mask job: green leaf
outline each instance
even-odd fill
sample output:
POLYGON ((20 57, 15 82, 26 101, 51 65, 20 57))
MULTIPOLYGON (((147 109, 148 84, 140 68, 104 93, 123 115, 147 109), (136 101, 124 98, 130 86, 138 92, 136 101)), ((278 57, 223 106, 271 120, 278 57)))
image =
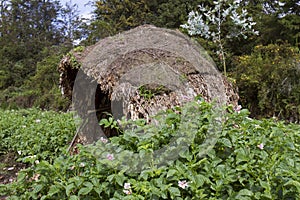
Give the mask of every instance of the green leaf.
POLYGON ((226 138, 220 138, 219 141, 221 143, 225 146, 231 148, 232 148, 232 145, 230 140, 226 138))
POLYGON ((250 160, 249 159, 249 158, 247 154, 245 149, 244 148, 240 148, 236 150, 235 151, 236 155, 237 153, 236 158, 236 164, 238 164, 242 162, 250 160))
POLYGON ((60 190, 60 188, 56 185, 52 185, 49 190, 48 195, 49 196, 51 197, 52 196, 55 194, 57 194, 60 190))
POLYGON ((96 187, 100 186, 100 183, 98 178, 93 178, 91 179, 90 179, 94 186, 96 187))
POLYGON ((169 191, 171 196, 174 197, 176 197, 177 195, 177 197, 181 195, 180 192, 180 190, 179 189, 174 187, 172 187, 168 188, 169 191))
POLYGON ((191 153, 190 155, 190 152, 187 150, 183 150, 179 152, 180 157, 187 159, 187 161, 191 161, 193 157, 191 153))
POLYGON ((81 186, 81 184, 85 181, 83 179, 78 176, 72 178, 68 181, 74 182, 77 187, 81 186))
POLYGON ((173 175, 179 172, 178 171, 174 169, 170 169, 172 170, 169 170, 167 174, 167 178, 171 176, 175 176, 173 175))
POLYGON ((34 190, 32 192, 36 194, 42 190, 44 186, 40 184, 34 186, 34 190))
POLYGON ((200 174, 199 174, 195 176, 195 180, 197 187, 201 187, 204 183, 206 179, 206 177, 200 174))
POLYGON ((104 118, 105 119, 101 119, 99 124, 102 125, 109 126, 109 121, 108 120, 104 118))
POLYGON ((77 196, 73 195, 71 196, 70 196, 69 200, 79 200, 79 198, 77 196))
POLYGON ((40 199, 40 200, 44 200, 47 199, 47 195, 43 195, 40 199))
POLYGON ((139 177, 140 178, 146 180, 147 180, 149 175, 147 171, 142 171, 139 177))
POLYGON ((98 187, 94 187, 93 189, 100 197, 101 191, 102 193, 102 188, 100 186, 98 187))
POLYGON ((299 193, 300 193, 300 182, 293 180, 289 180, 288 182, 283 185, 286 186, 291 185, 296 187, 299 193))
POLYGON ((238 195, 241 196, 253 196, 253 192, 247 189, 243 189, 239 191, 238 195))
POLYGON ((17 178, 18 182, 19 182, 23 181, 26 177, 27 176, 26 172, 20 171, 17 178))
POLYGON ((288 165, 292 167, 295 167, 295 163, 293 159, 287 158, 289 159, 286 159, 288 165))
POLYGON ((69 196, 72 191, 75 187, 74 183, 72 183, 66 186, 66 195, 69 196))
POLYGON ((107 179, 109 182, 113 182, 112 181, 115 177, 117 175, 114 174, 112 174, 108 176, 107 179))
POLYGON ((123 186, 123 184, 126 178, 123 174, 119 174, 115 176, 116 180, 117 183, 121 186, 123 186))
POLYGON ((93 184, 90 182, 84 182, 83 185, 89 188, 93 188, 93 184))
POLYGON ((78 193, 78 195, 86 195, 92 191, 90 190, 94 189, 89 187, 83 187, 85 188, 81 188, 78 193))

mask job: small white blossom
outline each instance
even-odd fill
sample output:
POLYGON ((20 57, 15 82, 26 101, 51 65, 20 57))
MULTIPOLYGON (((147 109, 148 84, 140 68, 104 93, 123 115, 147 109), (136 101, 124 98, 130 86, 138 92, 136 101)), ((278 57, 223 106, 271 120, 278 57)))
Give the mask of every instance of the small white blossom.
POLYGON ((114 160, 114 155, 112 154, 107 154, 106 158, 109 160, 114 160))
POLYGON ((130 183, 124 183, 124 188, 123 192, 128 195, 132 194, 131 186, 130 183))
POLYGON ((257 145, 258 148, 262 150, 264 149, 264 144, 262 142, 261 144, 257 145))
POLYGON ((81 167, 85 167, 85 163, 82 162, 82 164, 81 162, 79 166, 81 167))
POLYGON ((242 108, 241 104, 240 106, 239 104, 234 110, 236 111, 234 112, 240 113, 240 112, 242 108))
POLYGON ((131 190, 123 190, 124 193, 128 195, 132 194, 131 190))
POLYGON ((183 189, 187 188, 188 186, 188 182, 185 180, 181 181, 178 181, 178 186, 183 189))
POLYGON ((32 155, 34 156, 28 156, 28 158, 36 158, 36 155, 32 155))
POLYGON ((131 187, 130 183, 125 183, 124 185, 124 189, 130 189, 131 187))
POLYGON ((35 121, 36 123, 40 123, 42 121, 40 119, 36 119, 35 121))
POLYGON ((100 140, 101 141, 105 144, 108 142, 108 139, 103 137, 101 137, 100 140))

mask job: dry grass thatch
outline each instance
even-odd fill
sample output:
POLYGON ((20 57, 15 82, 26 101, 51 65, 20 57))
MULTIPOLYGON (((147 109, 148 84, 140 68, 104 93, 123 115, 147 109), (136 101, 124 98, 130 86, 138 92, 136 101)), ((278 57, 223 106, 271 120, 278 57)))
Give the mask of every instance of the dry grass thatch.
MULTIPOLYGON (((124 115, 131 119, 144 118, 151 123, 151 116, 161 110, 165 110, 184 103, 197 95, 201 95, 207 101, 215 101, 219 104, 229 104, 237 105, 238 96, 231 84, 219 73, 211 59, 199 45, 188 37, 178 31, 159 28, 153 26, 145 25, 120 34, 115 36, 103 39, 94 45, 79 53, 74 52, 75 59, 81 64, 80 70, 74 66, 74 60, 69 56, 65 57, 61 62, 59 68, 61 75, 60 83, 65 96, 69 98, 73 97, 72 101, 75 109, 78 111, 81 118, 90 118, 86 122, 89 126, 82 126, 81 133, 86 143, 92 142, 98 139, 102 134, 99 130, 98 120, 107 116, 102 112, 105 111, 111 113, 117 118, 124 115), (98 116, 91 119, 90 115, 98 116)), ((104 132, 108 136, 115 134, 109 131, 104 132)))

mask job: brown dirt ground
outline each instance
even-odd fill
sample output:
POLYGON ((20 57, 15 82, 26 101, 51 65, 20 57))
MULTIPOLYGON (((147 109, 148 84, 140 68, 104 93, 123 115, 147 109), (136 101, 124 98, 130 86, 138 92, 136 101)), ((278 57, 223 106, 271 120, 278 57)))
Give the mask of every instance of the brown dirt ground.
MULTIPOLYGON (((16 180, 18 173, 20 170, 26 168, 26 165, 22 163, 17 162, 15 154, 11 152, 8 152, 8 153, 1 155, 0 156, 0 184, 8 184, 16 180)), ((4 200, 7 198, 4 196, 0 196, 0 200, 4 200)))

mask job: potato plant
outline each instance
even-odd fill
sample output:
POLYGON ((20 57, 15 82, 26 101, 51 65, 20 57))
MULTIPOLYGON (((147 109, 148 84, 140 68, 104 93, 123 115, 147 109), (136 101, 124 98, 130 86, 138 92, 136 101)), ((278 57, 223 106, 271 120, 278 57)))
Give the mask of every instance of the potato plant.
MULTIPOLYGON (((17 181, 11 184, 0 186, 0 193, 10 195, 9 199, 108 199, 112 200, 165 199, 187 200, 212 199, 300 199, 300 159, 299 155, 300 133, 299 125, 293 124, 287 124, 271 119, 257 120, 249 118, 249 112, 244 109, 235 109, 230 106, 226 109, 216 143, 204 156, 201 147, 208 134, 209 126, 214 117, 213 105, 202 101, 198 100, 175 110, 169 110, 155 118, 156 124, 146 124, 142 121, 121 121, 129 127, 120 136, 107 139, 102 137, 96 144, 85 146, 79 146, 80 152, 74 156, 58 155, 52 161, 45 157, 30 167, 20 172, 17 181), (181 126, 197 128, 188 147, 179 152, 178 157, 162 165, 157 164, 158 158, 146 160, 135 172, 135 163, 131 163, 130 167, 124 165, 124 161, 130 160, 130 155, 135 158, 142 158, 169 144, 173 138, 183 130, 181 126), (184 113, 188 117, 184 124, 180 123, 180 118, 184 113)), ((39 124, 45 119, 40 117, 41 122, 37 123, 34 116, 26 126, 33 126, 42 133, 42 128, 52 124, 49 120, 43 127, 39 124)), ((43 144, 38 133, 34 142, 30 146, 39 146, 43 144)), ((70 132, 74 131, 72 126, 68 126, 60 134, 68 136, 70 132)), ((19 143, 8 147, 18 151, 19 143)), ((6 131, 6 135, 12 138, 15 133, 6 131)), ((72 124, 71 119, 66 118, 62 123, 68 123, 72 124)), ((59 114, 58 118, 71 115, 59 114)), ((65 143, 63 143, 60 148, 65 148, 65 143)), ((36 151, 31 153, 36 156, 36 151)), ((38 150, 43 151, 46 147, 38 150)), ((52 129, 56 130, 53 125, 52 129)), ((19 122, 19 126, 23 125, 19 122)))

